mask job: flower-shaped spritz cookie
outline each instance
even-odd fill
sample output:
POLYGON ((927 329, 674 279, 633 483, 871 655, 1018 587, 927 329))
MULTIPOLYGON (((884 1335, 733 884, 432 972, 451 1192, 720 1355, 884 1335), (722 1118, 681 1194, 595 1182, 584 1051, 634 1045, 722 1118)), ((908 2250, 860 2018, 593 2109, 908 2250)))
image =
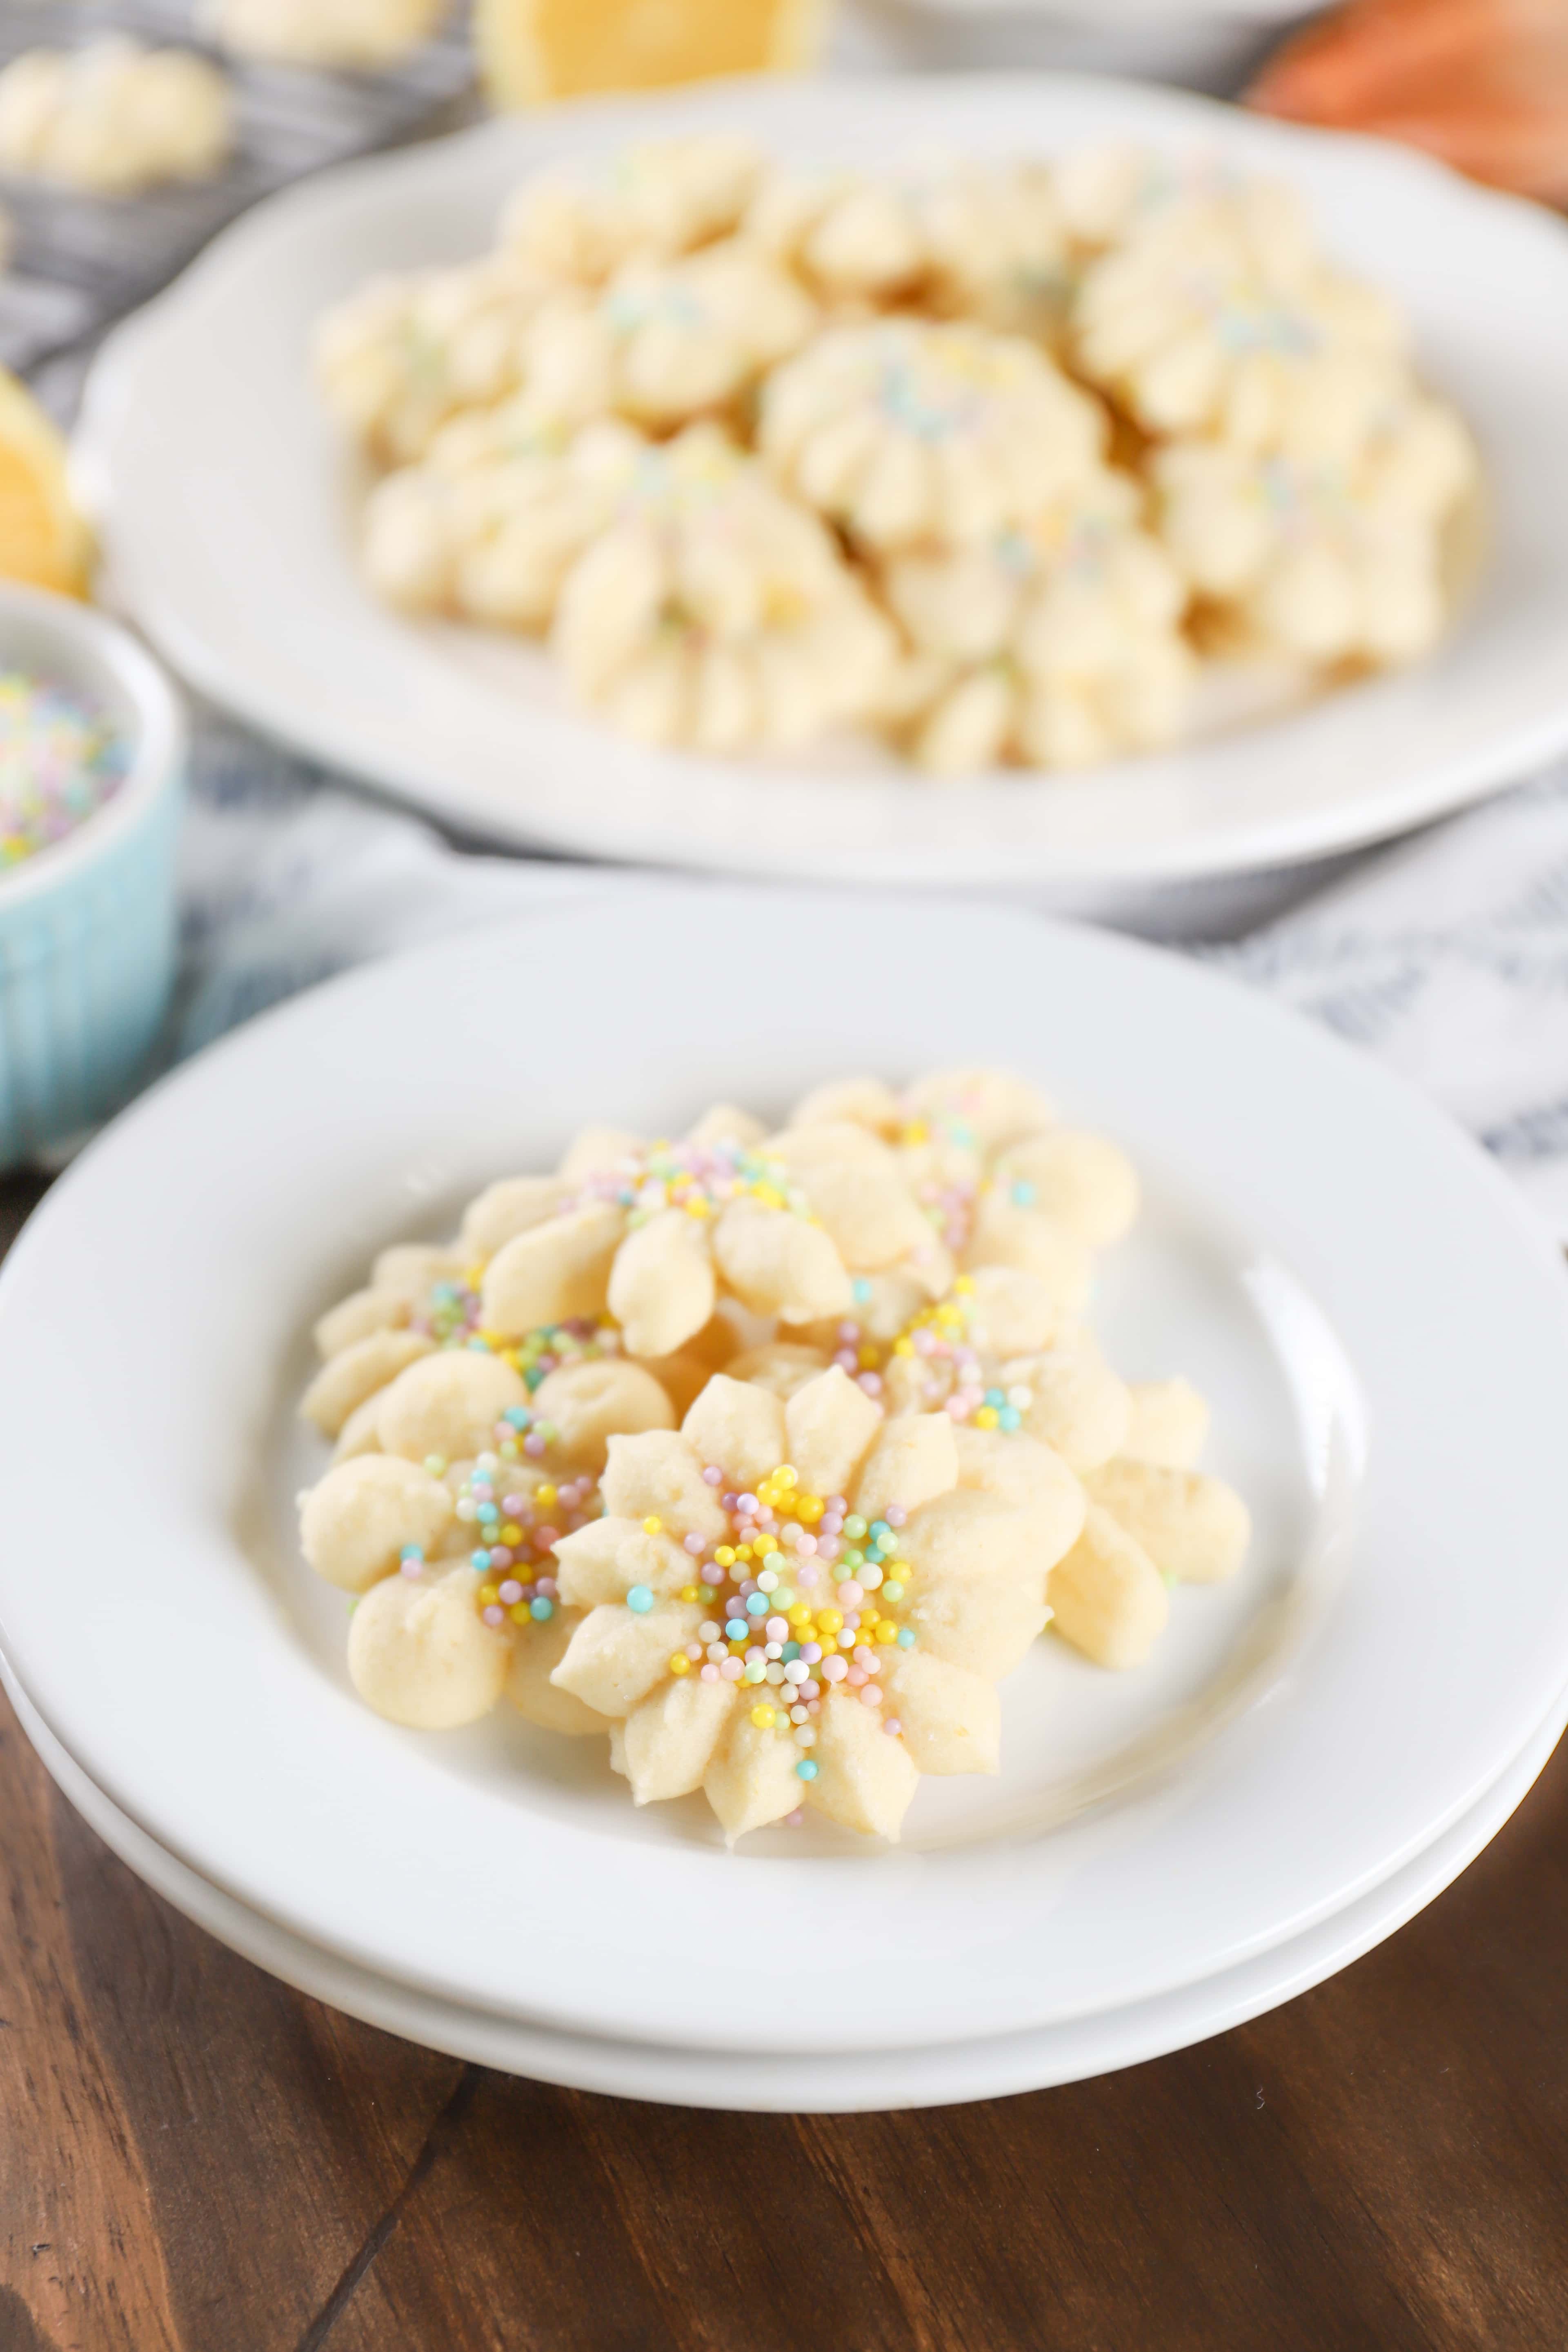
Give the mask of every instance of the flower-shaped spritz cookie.
POLYGON ((148 48, 129 38, 106 35, 70 51, 35 49, 21 52, 0 74, 0 172, 54 182, 103 194, 124 195, 164 183, 201 179, 220 168, 232 144, 232 112, 227 79, 209 60, 189 50, 148 48))
POLYGON ((893 634, 818 520, 779 493, 762 468, 711 428, 693 427, 662 450, 650 452, 616 522, 578 559, 563 585, 552 642, 575 698, 642 740, 720 751, 802 742, 862 715, 875 704, 895 658, 893 634))
POLYGON ((438 428, 458 410, 492 404, 515 389, 523 378, 527 329, 552 289, 510 259, 490 257, 449 268, 374 278, 327 313, 317 326, 313 352, 316 380, 330 413, 381 463, 402 464, 422 457, 438 428))
POLYGON ((801 348, 817 321, 811 299, 763 253, 732 239, 673 262, 637 261, 626 264, 600 294, 562 294, 542 311, 528 337, 526 379, 530 398, 538 410, 569 423, 616 413, 663 429, 730 406, 770 367, 801 348))
POLYGON ((1163 541, 1195 590, 1230 610, 1260 642, 1319 664, 1354 658, 1385 664, 1415 658, 1436 641, 1447 616, 1442 527, 1473 484, 1476 464, 1468 439, 1451 413, 1435 401, 1414 400, 1352 466, 1296 463, 1282 457, 1261 457, 1221 443, 1172 444, 1151 459, 1163 541))
POLYGON ((1405 331, 1394 308, 1372 289, 1331 271, 1315 254, 1309 230, 1292 199, 1268 185, 1247 184, 1174 201, 1141 215, 1123 242, 1088 267, 1074 298, 1069 344, 1078 371, 1113 394, 1148 433, 1211 433, 1255 448, 1341 457, 1354 450, 1404 373, 1405 331))
POLYGON ((1006 758, 1050 767, 1079 766, 1173 741, 1185 723, 1196 665, 1179 627, 1189 591, 1165 550, 1108 499, 1075 500, 1028 532, 1014 531, 984 547, 896 555, 879 572, 882 592, 918 655, 931 666, 931 693, 915 716, 911 748, 923 765, 938 771, 973 770, 1006 758))
POLYGON ((353 69, 382 69, 402 59, 429 39, 445 10, 445 0, 212 0, 198 13, 205 29, 225 47, 242 55, 294 65, 353 69))
MULTIPOLYGON (((873 1078, 851 1078, 816 1088, 795 1108, 792 1124, 797 1129, 851 1121, 882 1139, 954 1269, 1019 1268, 1046 1286, 1060 1324, 1077 1323, 1088 1303, 1093 1253, 1122 1238, 1136 1216, 1139 1196, 1136 1174, 1125 1155, 1106 1138, 1061 1126, 1047 1098, 1023 1076, 999 1068, 965 1067, 929 1072, 900 1091, 873 1078)), ((890 1339, 907 1318, 889 1322, 885 1318, 875 1337, 890 1339)))
POLYGON ((447 612, 494 625, 538 631, 549 626, 568 568, 611 520, 641 463, 645 444, 630 426, 605 421, 569 436, 539 421, 525 394, 493 410, 454 419, 438 433, 425 461, 386 476, 372 491, 364 509, 361 558, 367 582, 384 600, 412 612, 447 612))
POLYGON ((1101 412, 1029 341, 962 323, 935 325, 900 319, 829 330, 771 376, 764 386, 758 446, 783 482, 872 550, 889 551, 922 542, 973 544, 1026 523, 1098 470, 1104 428, 1101 412))
POLYGON ((632 1136, 588 1133, 566 1157, 562 1191, 549 1206, 499 1246, 482 1274, 482 1315, 486 1328, 503 1336, 608 1309, 621 1328, 628 1354, 664 1360, 706 1330, 723 1295, 752 1312, 793 1326, 847 1312, 852 1301, 851 1268, 891 1265, 924 1249, 930 1234, 889 1153, 869 1138, 849 1139, 840 1150, 796 1154, 789 1134, 762 1142, 756 1124, 723 1108, 711 1113, 683 1141, 643 1144, 632 1136))
POLYGON ((1084 1509, 1079 1484, 1047 1450, 1025 1441, 1004 1475, 983 1443, 965 1457, 946 1418, 915 1417, 893 1423, 836 1368, 803 1386, 785 1404, 763 1388, 717 1376, 692 1405, 679 1433, 614 1440, 603 1486, 606 1517, 555 1547, 562 1598, 586 1611, 552 1676, 556 1685, 621 1725, 611 1751, 640 1804, 703 1790, 731 1842, 808 1803, 862 1832, 895 1838, 921 1774, 995 1769, 999 1726, 994 1682, 1014 1668, 1046 1621, 1044 1578, 1078 1537, 1084 1509))
POLYGON ((719 132, 637 144, 616 158, 597 176, 558 171, 541 173, 522 184, 509 202, 501 219, 500 245, 542 276, 584 286, 599 284, 631 257, 673 258, 731 234, 742 217, 761 170, 761 157, 748 140, 719 132))

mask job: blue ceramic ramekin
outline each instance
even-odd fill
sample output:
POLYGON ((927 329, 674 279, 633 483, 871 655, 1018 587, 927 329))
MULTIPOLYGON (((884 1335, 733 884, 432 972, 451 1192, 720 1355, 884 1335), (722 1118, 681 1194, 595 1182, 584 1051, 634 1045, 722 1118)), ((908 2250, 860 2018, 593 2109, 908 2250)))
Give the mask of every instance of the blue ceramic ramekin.
POLYGON ((176 944, 175 861, 185 753, 185 724, 175 695, 155 663, 129 635, 100 614, 66 598, 0 583, 0 667, 20 667, 82 698, 122 730, 130 751, 126 777, 107 804, 63 840, 0 875, 0 1169, 58 1154, 120 1106, 147 1074, 173 989, 176 944))

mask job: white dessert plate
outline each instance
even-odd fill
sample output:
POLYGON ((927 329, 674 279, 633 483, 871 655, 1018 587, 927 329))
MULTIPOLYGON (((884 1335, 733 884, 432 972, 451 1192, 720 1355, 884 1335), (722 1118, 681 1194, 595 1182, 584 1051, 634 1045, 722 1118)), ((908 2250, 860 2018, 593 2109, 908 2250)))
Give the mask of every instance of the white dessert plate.
POLYGON ((833 2057, 690 2051, 567 2034, 459 2007, 406 1988, 310 1945, 187 1869, 116 1810, 61 1748, 0 1664, 0 1669, 26 1731, 64 1795, 126 1864, 198 1927, 298 1990, 408 2041, 503 2071, 584 2090, 672 2104, 732 2110, 841 2113, 932 2106, 1051 2087, 1164 2055, 1255 2018, 1337 1973, 1391 1935, 1444 1890, 1495 1836, 1525 1797, 1553 1752, 1564 1727, 1562 1703, 1478 1805, 1412 1862, 1326 1921, 1257 1959, 1180 1991, 1111 2012, 1014 2035, 895 2053, 847 2052, 833 2057))
POLYGON ((1054 889, 1066 896, 1306 858, 1400 830, 1515 779, 1568 742, 1568 231, 1545 211, 1476 188, 1405 149, 1271 122, 1181 94, 1108 81, 1016 75, 718 86, 675 98, 556 108, 332 173, 271 201, 222 236, 174 289, 108 343, 89 383, 78 445, 78 477, 100 525, 112 593, 192 682, 256 726, 470 830, 511 843, 761 876, 1054 889), (1331 249, 1406 306, 1425 373, 1470 418, 1485 457, 1489 546, 1449 640, 1421 667, 1341 691, 1283 718, 1084 777, 1005 776, 938 786, 850 745, 802 761, 739 762, 651 752, 569 712, 542 652, 494 635, 400 619, 373 603, 353 567, 351 469, 310 390, 306 354, 313 320, 371 272, 468 257, 484 247, 504 194, 531 164, 612 150, 631 138, 706 124, 742 126, 783 152, 854 159, 925 152, 1033 155, 1101 138, 1135 139, 1290 178, 1311 198, 1331 249))
POLYGON ((353 974, 254 1023, 144 1097, 67 1173, 0 1271, 0 1426, 26 1473, 0 1491, 0 1638, 38 1713, 110 1801, 184 1864, 313 1944, 459 2003, 613 2038, 744 2050, 813 1987, 793 2048, 893 2048, 1006 2032, 1120 2007, 1211 1976, 1285 1941, 1375 1886, 1479 1802, 1567 1682, 1568 1295, 1552 1245, 1489 1163, 1421 1097, 1319 1030, 1209 972, 1115 939, 974 909, 653 884, 353 974), (634 1811, 596 1742, 552 1740, 507 1714, 448 1738, 406 1734, 365 1712, 342 1674, 345 1602, 297 1565, 290 1496, 323 1455, 292 1433, 310 1320, 394 1234, 447 1230, 464 1194, 501 1169, 543 1164, 592 1116, 664 1132, 716 1097, 775 1110, 835 1067, 900 1071, 980 1056, 1020 1066, 1134 1152, 1149 1197, 1139 1235, 1108 1267, 1097 1320, 1130 1374, 1186 1370, 1215 1402, 1215 1465, 1247 1493, 1258 1530, 1247 1568, 1228 1588, 1176 1593, 1172 1633, 1139 1675, 1110 1678, 1047 1642, 1007 1685, 1002 1775, 923 1783, 897 1850, 820 1828, 772 1832, 728 1855, 700 1800, 634 1811))

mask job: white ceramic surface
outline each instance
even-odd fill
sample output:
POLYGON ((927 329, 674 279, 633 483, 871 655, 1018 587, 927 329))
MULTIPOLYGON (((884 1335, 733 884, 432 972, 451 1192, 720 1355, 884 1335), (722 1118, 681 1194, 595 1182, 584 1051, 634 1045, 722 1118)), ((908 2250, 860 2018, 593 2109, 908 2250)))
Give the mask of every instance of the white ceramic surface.
POLYGON ((144 1097, 52 1192, 0 1271, 0 1424, 27 1474, 0 1487, 0 1634, 44 1719, 111 1801, 184 1863, 313 1943, 447 1999, 575 2031, 720 2049, 749 2044, 748 2018, 707 1988, 741 1979, 785 2014, 800 1948, 813 1953, 814 2047, 900 2046, 1015 2031, 1148 1999, 1278 1946, 1377 1885, 1480 1801, 1568 1678, 1568 1595, 1552 1531, 1568 1522, 1568 1300, 1555 1251, 1485 1158, 1415 1093, 1317 1029, 1207 971, 1114 939, 977 909, 864 905, 850 926, 834 895, 648 886, 631 902, 607 898, 352 974, 252 1024, 144 1097), (1190 1369, 1215 1397, 1218 1465, 1245 1488, 1259 1537, 1235 1588, 1177 1594, 1176 1630, 1146 1675, 1111 1684, 1050 1643, 1008 1685, 1008 1766, 998 1780, 926 1784, 898 1851, 781 1829, 728 1856, 699 1803, 632 1811, 591 1743, 552 1743, 500 1717, 450 1739, 403 1733, 361 1707, 342 1676, 342 1605, 295 1567, 283 1520, 299 1466, 278 1433, 297 1392, 308 1321, 394 1234, 440 1230, 467 1189, 505 1167, 546 1164, 574 1127, 605 1113, 655 1132, 717 1097, 782 1107, 831 1068, 910 1069, 981 1054, 1031 1070, 1079 1118, 1124 1138, 1151 1191, 1148 1254, 1106 1282, 1110 1341, 1131 1372, 1190 1369), (115 1530, 105 1566, 66 1558, 67 1521, 115 1530), (756 1906, 776 1885, 791 1932, 759 1938, 756 1906))
POLYGON ((61 1748, 0 1664, 0 1671, 28 1735, 63 1793, 124 1863, 200 1927, 300 1990, 404 2038, 492 2068, 581 2089, 677 2105, 779 2113, 870 2111, 937 2105, 1047 2088, 1156 2058, 1257 2017, 1335 1974, 1396 1930, 1447 1886, 1503 1826, 1549 1760, 1564 1727, 1562 1702, 1482 1801, 1416 1858, 1343 1911, 1258 1959, 1165 1997, 1032 2032, 907 2052, 844 2053, 832 2058, 679 2050, 555 2032, 439 2001, 310 1946, 189 1871, 120 1813, 61 1748))
POLYGON ((1544 211, 1477 188, 1404 149, 1253 118, 1191 97, 1121 83, 1019 75, 718 86, 665 100, 552 109, 351 167, 275 198, 222 236, 176 288, 108 343, 90 381, 78 446, 78 478, 100 521, 112 591, 195 684, 260 728, 468 828, 513 843, 779 877, 1027 887, 1083 902, 1097 890, 1302 859, 1399 830, 1515 779, 1568 742, 1568 230, 1544 211), (781 150, 827 156, 917 152, 1040 152, 1101 137, 1131 137, 1290 177, 1313 201, 1331 248, 1399 297, 1413 317, 1424 371, 1473 421, 1487 467, 1490 545, 1483 574, 1445 646, 1424 666, 1331 696, 1285 719, 1088 776, 928 783, 855 746, 804 764, 729 762, 649 752, 571 714, 540 651, 478 631, 401 620, 371 601, 353 566, 349 469, 307 380, 308 336, 321 309, 374 270, 451 259, 482 247, 504 193, 531 163, 698 122, 745 125, 781 150))

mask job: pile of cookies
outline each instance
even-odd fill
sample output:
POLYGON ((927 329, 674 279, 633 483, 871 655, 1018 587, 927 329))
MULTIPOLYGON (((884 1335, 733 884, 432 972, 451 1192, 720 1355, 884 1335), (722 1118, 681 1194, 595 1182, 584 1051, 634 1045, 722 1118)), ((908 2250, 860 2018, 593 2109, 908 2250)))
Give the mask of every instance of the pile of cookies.
POLYGON ((354 1595, 347 1663, 360 1696, 393 1721, 432 1731, 472 1722, 505 1698, 550 1731, 604 1735, 637 1804, 703 1791, 730 1841, 811 1805, 856 1832, 895 1838, 922 1774, 995 1771, 1002 1729, 997 1689, 1047 1627, 1101 1667, 1132 1669, 1147 1657, 1168 1621, 1172 1585, 1230 1577, 1247 1551, 1249 1515, 1231 1488, 1195 1469, 1208 1409, 1184 1381, 1130 1388, 1104 1361, 1086 1321, 1096 1255, 1125 1234, 1139 1205, 1136 1175, 1116 1146, 1059 1124, 1035 1087, 1006 1071, 935 1072, 903 1089, 856 1079, 808 1095, 779 1131, 722 1105, 674 1141, 595 1128, 578 1137, 553 1174, 505 1177, 471 1202, 451 1245, 397 1244, 316 1328, 321 1362, 300 1407, 334 1459, 300 1502, 303 1556, 320 1575, 354 1595))
POLYGON ((315 364, 325 403, 379 471, 362 524, 365 579, 392 605, 547 636, 577 702, 643 741, 727 753, 803 743, 846 726, 869 730, 930 770, 1080 766, 1180 740, 1206 662, 1279 654, 1323 682, 1426 652, 1446 624, 1445 532, 1476 482, 1474 449, 1456 414, 1420 387, 1395 307, 1325 259, 1301 204, 1285 188, 1122 149, 900 173, 794 166, 719 133, 635 148, 600 172, 544 171, 513 195, 493 251, 473 263, 372 282, 321 322, 315 364))

